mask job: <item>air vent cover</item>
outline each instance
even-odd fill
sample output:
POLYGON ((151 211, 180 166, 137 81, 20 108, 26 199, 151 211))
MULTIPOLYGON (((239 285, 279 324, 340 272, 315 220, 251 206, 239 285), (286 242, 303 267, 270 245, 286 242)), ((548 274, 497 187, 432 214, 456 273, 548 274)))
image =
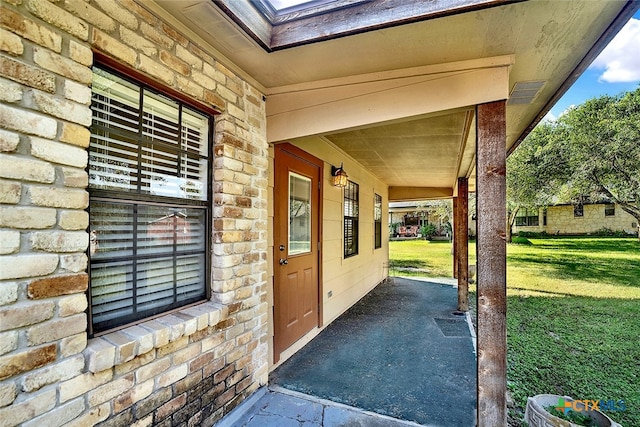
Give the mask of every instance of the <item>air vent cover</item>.
POLYGON ((537 95, 542 87, 543 87, 546 81, 528 81, 524 82, 517 82, 512 89, 508 102, 508 104, 513 105, 521 105, 530 104, 537 95))

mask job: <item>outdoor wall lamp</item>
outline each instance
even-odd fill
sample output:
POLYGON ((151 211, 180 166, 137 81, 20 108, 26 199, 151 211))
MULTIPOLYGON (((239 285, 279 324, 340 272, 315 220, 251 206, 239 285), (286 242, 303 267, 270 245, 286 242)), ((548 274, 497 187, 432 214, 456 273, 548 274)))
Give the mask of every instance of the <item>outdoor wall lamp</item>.
POLYGON ((341 163, 340 167, 331 166, 331 174, 333 178, 333 185, 336 187, 342 188, 346 187, 348 175, 343 168, 343 163, 341 163))

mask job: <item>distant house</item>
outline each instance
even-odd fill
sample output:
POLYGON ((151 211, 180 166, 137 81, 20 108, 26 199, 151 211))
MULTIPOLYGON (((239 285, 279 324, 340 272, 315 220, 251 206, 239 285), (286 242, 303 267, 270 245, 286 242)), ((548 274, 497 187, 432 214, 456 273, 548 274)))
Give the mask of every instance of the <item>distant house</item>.
POLYGON ((420 202, 391 202, 389 205, 389 230, 391 236, 413 237, 419 234, 422 227, 426 225, 431 224, 435 226, 437 235, 444 236, 451 232, 451 226, 449 218, 443 218, 433 212, 433 209, 426 206, 420 202))
MULTIPOLYGON (((436 228, 436 236, 451 238, 453 220, 447 217, 442 217, 433 211, 433 208, 427 206, 422 202, 411 201, 409 202, 389 202, 389 231, 391 237, 413 237, 420 234, 421 227, 432 223, 436 228), (412 231, 417 229, 417 232, 412 231), (404 226, 404 233, 402 228, 404 226)), ((476 228, 475 213, 469 211, 468 226, 468 230, 469 236, 476 236, 476 228)))
POLYGON ((638 225, 636 219, 622 209, 619 205, 612 203, 587 203, 575 205, 556 205, 543 209, 521 209, 517 214, 513 229, 513 233, 524 232, 545 232, 549 234, 568 235, 579 235, 592 234, 606 229, 616 232, 624 231, 625 233, 632 234, 636 233, 638 225))

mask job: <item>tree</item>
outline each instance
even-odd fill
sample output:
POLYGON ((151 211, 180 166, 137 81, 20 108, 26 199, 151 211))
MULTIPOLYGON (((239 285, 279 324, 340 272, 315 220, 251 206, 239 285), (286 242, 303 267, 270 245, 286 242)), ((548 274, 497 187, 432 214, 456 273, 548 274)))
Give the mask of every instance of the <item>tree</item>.
POLYGON ((430 200, 421 202, 417 205, 419 209, 435 215, 442 221, 447 233, 451 233, 451 221, 453 217, 453 211, 452 202, 449 198, 445 200, 430 200))
POLYGON ((552 122, 544 122, 537 126, 507 159, 507 206, 508 212, 507 241, 511 243, 511 231, 518 213, 523 208, 537 209, 550 204, 554 194, 554 189, 557 185, 556 180, 563 180, 561 173, 565 166, 562 162, 554 161, 553 156, 550 152, 553 146, 549 143, 554 136, 556 125, 552 122))
POLYGON ((577 107, 571 109, 554 122, 547 122, 539 124, 512 154, 507 161, 507 196, 511 214, 509 228, 512 224, 518 209, 524 207, 540 207, 553 203, 579 203, 585 200, 601 201, 605 200, 614 202, 636 219, 639 225, 638 234, 640 239, 640 88, 617 97, 605 96, 592 99, 577 107))
POLYGON ((598 201, 607 200, 614 202, 635 218, 638 225, 638 235, 640 240, 640 88, 617 97, 607 96, 592 99, 564 114, 557 122, 556 137, 550 139, 552 155, 566 163, 566 169, 559 174, 565 182, 556 192, 561 198, 577 201, 587 198, 598 201))

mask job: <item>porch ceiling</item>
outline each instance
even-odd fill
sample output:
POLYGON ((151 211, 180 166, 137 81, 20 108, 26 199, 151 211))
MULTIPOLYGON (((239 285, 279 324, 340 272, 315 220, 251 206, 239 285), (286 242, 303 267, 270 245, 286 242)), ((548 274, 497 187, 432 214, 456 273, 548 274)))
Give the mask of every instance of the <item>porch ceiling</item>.
MULTIPOLYGON (((457 177, 470 177, 470 190, 474 191, 475 140, 474 105, 508 98, 516 83, 535 81, 542 85, 539 91, 523 92, 533 99, 510 99, 507 105, 507 150, 512 149, 531 129, 640 6, 640 2, 618 0, 582 1, 532 0, 507 4, 499 1, 477 10, 443 12, 416 22, 406 18, 406 24, 389 27, 379 26, 364 32, 273 51, 253 39, 229 16, 210 0, 156 0, 146 4, 182 29, 205 49, 229 60, 225 64, 250 80, 267 95, 267 137, 269 142, 292 141, 312 135, 322 136, 343 150, 394 189, 395 200, 416 199, 418 194, 434 197, 453 194, 457 177), (414 187, 435 189, 421 192, 414 187)), ((320 15, 315 23, 322 28, 322 19, 320 15)), ((371 0, 371 6, 385 1, 371 0)))
POLYGON ((365 166, 368 170, 392 187, 416 187, 428 174, 429 180, 428 186, 438 188, 452 188, 460 170, 471 170, 474 157, 475 145, 466 143, 474 115, 472 110, 466 109, 397 123, 368 127, 361 129, 326 135, 327 139, 365 166), (451 155, 458 152, 459 156, 451 155))

